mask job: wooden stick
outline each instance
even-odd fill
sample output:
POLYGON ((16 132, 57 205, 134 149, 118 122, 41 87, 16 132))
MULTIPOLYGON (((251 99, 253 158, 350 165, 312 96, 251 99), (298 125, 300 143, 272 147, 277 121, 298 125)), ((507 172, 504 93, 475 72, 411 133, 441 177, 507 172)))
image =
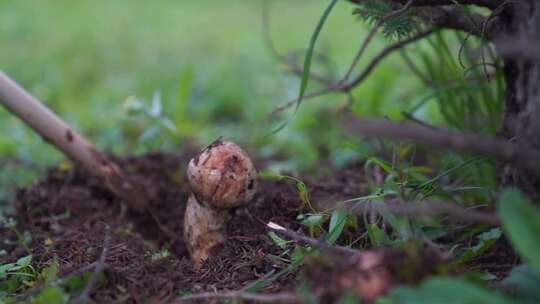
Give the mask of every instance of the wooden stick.
POLYGON ((142 189, 129 182, 126 176, 119 167, 104 154, 100 152, 80 134, 74 130, 42 103, 0 70, 0 104, 20 119, 37 133, 47 142, 57 148, 69 158, 83 166, 90 173, 102 177, 106 187, 119 197, 130 207, 136 210, 142 211, 146 205, 146 199, 142 189))
POLYGON ((532 172, 540 172, 540 160, 538 156, 540 152, 528 146, 512 143, 502 139, 484 137, 479 135, 462 133, 444 129, 435 129, 409 123, 395 123, 381 119, 370 119, 358 118, 348 114, 344 119, 344 126, 346 130, 353 134, 360 133, 365 136, 370 137, 383 137, 400 140, 408 140, 440 149, 472 154, 483 155, 495 158, 502 161, 514 164, 522 168, 532 172))

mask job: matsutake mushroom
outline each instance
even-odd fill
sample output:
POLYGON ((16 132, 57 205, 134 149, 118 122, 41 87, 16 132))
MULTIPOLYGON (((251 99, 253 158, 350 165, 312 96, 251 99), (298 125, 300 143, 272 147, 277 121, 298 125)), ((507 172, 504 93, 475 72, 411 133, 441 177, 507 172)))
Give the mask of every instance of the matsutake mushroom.
POLYGON ((198 153, 189 163, 187 173, 192 192, 189 197, 187 204, 184 221, 184 236, 187 247, 196 269, 200 268, 203 262, 226 242, 226 225, 231 216, 230 209, 249 203, 253 199, 257 186, 257 171, 247 153, 234 143, 218 139, 198 153))

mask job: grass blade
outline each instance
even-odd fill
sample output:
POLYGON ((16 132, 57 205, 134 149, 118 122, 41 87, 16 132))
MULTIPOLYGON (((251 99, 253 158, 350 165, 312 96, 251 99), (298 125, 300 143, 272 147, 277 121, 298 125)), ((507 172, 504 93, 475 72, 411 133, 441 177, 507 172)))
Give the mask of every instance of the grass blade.
POLYGON ((335 6, 338 0, 332 0, 328 6, 319 20, 314 32, 311 37, 309 46, 305 57, 302 76, 301 81, 298 100, 296 106, 295 112, 297 111, 301 103, 303 97, 307 88, 311 67, 312 59, 316 42, 326 20, 335 6))

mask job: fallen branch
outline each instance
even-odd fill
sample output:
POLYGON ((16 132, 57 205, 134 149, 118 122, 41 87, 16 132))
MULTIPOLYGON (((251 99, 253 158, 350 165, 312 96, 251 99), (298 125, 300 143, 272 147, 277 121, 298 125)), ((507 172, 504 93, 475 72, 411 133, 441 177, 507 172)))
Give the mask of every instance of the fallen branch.
POLYGON ((116 164, 105 155, 99 151, 80 134, 74 130, 43 104, 6 75, 0 71, 0 104, 20 119, 37 133, 47 142, 55 147, 71 159, 80 164, 90 173, 103 178, 105 186, 123 200, 127 205, 136 210, 142 211, 146 205, 146 200, 142 189, 133 184, 116 164))
POLYGON ((229 291, 225 292, 208 292, 178 297, 171 303, 191 303, 195 301, 206 300, 242 300, 253 301, 259 303, 302 303, 301 299, 293 293, 284 292, 280 293, 268 294, 264 294, 252 293, 236 291, 229 291))
POLYGON ((540 160, 538 157, 540 152, 528 147, 518 146, 503 140, 484 137, 478 135, 458 133, 450 130, 440 129, 434 129, 408 123, 395 123, 385 120, 361 119, 350 117, 344 123, 345 129, 354 134, 360 133, 365 136, 372 137, 384 137, 401 140, 407 140, 441 149, 446 149, 464 153, 477 154, 492 157, 505 162, 512 163, 525 169, 536 172, 540 172, 540 160))

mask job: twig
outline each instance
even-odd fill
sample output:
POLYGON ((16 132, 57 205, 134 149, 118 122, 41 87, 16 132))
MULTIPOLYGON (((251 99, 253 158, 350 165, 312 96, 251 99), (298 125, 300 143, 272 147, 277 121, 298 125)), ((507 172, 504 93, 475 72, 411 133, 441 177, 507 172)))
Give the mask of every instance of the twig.
POLYGON ((383 49, 378 55, 374 57, 363 71, 362 73, 361 73, 351 81, 349 83, 342 86, 340 88, 347 91, 360 84, 371 72, 380 62, 383 59, 391 53, 397 50, 401 49, 407 45, 415 42, 430 35, 436 31, 435 27, 427 30, 420 32, 408 38, 395 43, 383 49))
POLYGON ((274 231, 297 241, 299 241, 319 248, 322 250, 330 251, 348 255, 358 253, 358 251, 354 249, 348 247, 333 245, 331 245, 322 241, 302 235, 302 234, 289 230, 273 222, 269 222, 266 226, 274 231))
MULTIPOLYGON (((387 56, 393 52, 402 48, 411 43, 413 43, 434 33, 436 29, 430 29, 417 33, 417 34, 388 46, 382 50, 379 54, 372 59, 368 65, 359 75, 349 82, 341 85, 336 85, 310 94, 306 94, 303 98, 303 100, 321 96, 333 92, 348 92, 358 85, 369 76, 373 69, 387 56)), ((282 111, 289 108, 297 103, 297 98, 289 101, 280 106, 276 107, 269 116, 273 116, 282 111)))
POLYGON ((178 297, 171 303, 183 303, 192 302, 200 300, 205 300, 207 301, 212 299, 225 300, 245 300, 252 301, 260 303, 302 303, 301 299, 293 293, 286 292, 270 294, 263 294, 253 293, 234 291, 228 291, 224 292, 207 292, 184 296, 178 297))
POLYGON ((395 17, 399 16, 407 11, 415 0, 408 0, 406 4, 402 8, 390 12, 381 17, 365 38, 362 44, 354 58, 348 70, 345 75, 339 83, 341 85, 348 81, 350 76, 356 67, 363 54, 369 45, 375 35, 378 31, 386 22, 395 17))
POLYGON ((451 29, 465 32, 478 37, 484 37, 491 39, 497 34, 495 30, 495 25, 492 21, 480 14, 466 11, 463 7, 455 6, 450 7, 438 6, 425 10, 423 18, 433 23, 437 28, 451 29), (482 25, 485 24, 485 33, 482 29, 479 25, 482 25))
POLYGON ((394 123, 386 120, 364 119, 360 119, 350 116, 344 123, 347 130, 354 133, 360 133, 365 136, 374 137, 385 137, 393 139, 407 140, 411 140, 417 143, 424 144, 441 149, 447 149, 459 152, 483 155, 493 157, 499 160, 511 163, 530 171, 540 172, 540 160, 538 156, 540 152, 528 147, 518 146, 507 141, 470 134, 464 134, 442 129, 433 129, 408 123, 394 123))
MULTIPOLYGON (((342 92, 347 93, 360 84, 366 78, 382 59, 392 52, 429 35, 441 28, 445 28, 464 31, 489 40, 493 38, 496 33, 495 30, 496 26, 490 26, 492 22, 491 18, 487 18, 479 14, 468 12, 461 7, 461 5, 475 4, 494 9, 498 7, 504 1, 500 0, 464 0, 459 1, 453 0, 444 1, 426 0, 396 0, 393 2, 404 4, 400 9, 393 11, 386 15, 373 27, 368 35, 363 42, 345 75, 337 84, 333 85, 323 78, 317 76, 313 78, 317 81, 327 86, 327 88, 305 96, 303 100, 323 95, 332 92, 342 92), (427 7, 423 13, 423 18, 432 22, 435 27, 419 33, 409 38, 396 43, 384 49, 374 58, 370 62, 366 68, 357 76, 352 81, 347 82, 374 35, 382 25, 390 19, 407 11, 412 6, 423 6, 427 7), (480 29, 478 24, 482 24, 480 29)), ((297 103, 297 99, 294 99, 276 108, 269 116, 271 117, 297 103)), ((267 27, 267 16, 264 15, 264 23, 267 27)), ((271 50, 275 52, 274 44, 270 43, 271 50)), ((302 69, 292 69, 297 73, 302 72, 302 69)), ((361 0, 350 0, 351 2, 360 3, 361 0)), ((270 37, 265 35, 267 39, 270 37)))
MULTIPOLYGON (((298 102, 298 97, 295 98, 275 108, 275 109, 267 116, 272 117, 281 112, 289 108, 298 102)), ((312 93, 306 94, 303 96, 302 100, 305 101, 305 100, 317 97, 336 91, 332 88, 327 88, 312 93)))
POLYGON ((100 256, 93 273, 81 294, 75 299, 74 299, 72 303, 87 303, 92 302, 90 296, 91 293, 100 275, 103 271, 105 267, 106 260, 110 246, 111 238, 111 233, 110 228, 107 224, 105 227, 105 236, 103 244, 103 248, 100 256))
POLYGON ((411 121, 412 122, 427 128, 434 129, 438 129, 437 127, 419 119, 415 117, 414 116, 413 114, 403 111, 401 113, 404 117, 406 119, 411 121))
POLYGON ((79 163, 92 174, 102 177, 107 188, 124 200, 126 204, 136 210, 142 210, 146 203, 145 196, 141 189, 128 180, 124 172, 112 161, 105 155, 97 150, 93 145, 44 105, 0 70, 0 103, 30 127, 46 141, 62 152, 71 159, 79 163))
POLYGON ((356 203, 351 206, 351 203, 345 204, 353 214, 362 214, 369 211, 387 211, 396 215, 408 217, 446 215, 450 215, 449 219, 456 222, 462 222, 484 224, 492 226, 500 226, 500 221, 498 217, 495 213, 485 212, 481 212, 465 208, 458 205, 445 202, 425 202, 421 203, 407 202, 400 202, 402 203, 390 204, 380 204, 356 203))

